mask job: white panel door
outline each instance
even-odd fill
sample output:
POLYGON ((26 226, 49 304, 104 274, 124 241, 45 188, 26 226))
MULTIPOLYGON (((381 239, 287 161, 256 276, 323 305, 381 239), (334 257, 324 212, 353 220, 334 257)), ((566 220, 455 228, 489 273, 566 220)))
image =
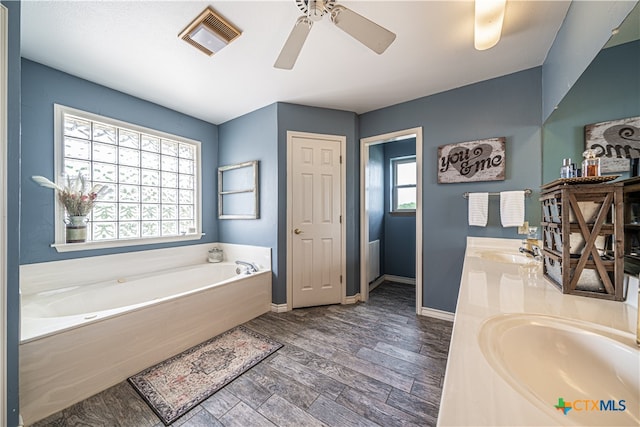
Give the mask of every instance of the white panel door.
POLYGON ((290 144, 291 174, 291 202, 292 264, 292 304, 294 308, 338 303, 342 301, 341 270, 342 229, 341 224, 341 171, 340 158, 341 148, 339 139, 328 139, 312 136, 293 136, 290 144))

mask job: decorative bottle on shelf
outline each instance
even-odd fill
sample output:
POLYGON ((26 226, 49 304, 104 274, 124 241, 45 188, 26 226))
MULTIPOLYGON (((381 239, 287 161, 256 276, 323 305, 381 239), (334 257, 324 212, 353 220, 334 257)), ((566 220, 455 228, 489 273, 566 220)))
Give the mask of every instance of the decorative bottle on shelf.
POLYGON ((585 177, 596 177, 600 176, 600 158, 596 157, 596 152, 591 149, 587 149, 583 154, 584 158, 582 168, 582 175, 585 177))
POLYGON ((563 158, 563 163, 561 168, 560 175, 561 178, 568 178, 572 177, 571 174, 572 170, 571 169, 571 159, 569 158, 565 158, 564 160, 563 158))

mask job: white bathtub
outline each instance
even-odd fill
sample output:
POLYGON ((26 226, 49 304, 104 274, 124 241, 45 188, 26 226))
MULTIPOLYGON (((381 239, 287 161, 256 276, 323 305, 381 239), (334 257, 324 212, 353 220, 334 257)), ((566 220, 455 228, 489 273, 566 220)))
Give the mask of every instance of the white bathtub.
POLYGON ((25 283, 21 283, 22 297, 20 363, 20 390, 21 414, 28 425, 103 390, 152 365, 270 310, 271 306, 271 278, 269 249, 224 244, 227 260, 240 259, 254 262, 262 268, 258 273, 237 275, 234 262, 213 264, 205 263, 176 266, 176 262, 188 263, 202 259, 193 255, 213 245, 196 245, 204 248, 176 248, 135 253, 56 262, 45 265, 24 267, 25 283), (64 277, 76 277, 82 273, 99 280, 93 283, 61 286, 64 277), (118 265, 128 274, 114 274, 118 265), (157 265, 166 267, 144 272, 141 265, 148 270, 157 265), (38 277, 51 277, 50 284, 38 277), (269 263, 261 251, 267 251, 269 263), (112 278, 103 280, 110 273, 112 278))
POLYGON ((162 270, 152 273, 142 274, 130 277, 122 277, 87 285, 79 285, 22 296, 22 343, 82 325, 169 299, 177 298, 190 293, 199 292, 234 281, 242 279, 246 276, 236 274, 237 265, 229 262, 214 264, 206 263, 162 270))

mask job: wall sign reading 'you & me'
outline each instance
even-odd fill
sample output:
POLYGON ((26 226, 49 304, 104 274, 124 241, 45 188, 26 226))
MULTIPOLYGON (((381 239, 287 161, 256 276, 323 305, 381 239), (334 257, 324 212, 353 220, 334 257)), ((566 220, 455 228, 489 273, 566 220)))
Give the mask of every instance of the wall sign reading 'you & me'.
POLYGON ((505 137, 472 141, 441 146, 438 149, 438 183, 452 183, 482 181, 496 181, 505 179, 505 137))

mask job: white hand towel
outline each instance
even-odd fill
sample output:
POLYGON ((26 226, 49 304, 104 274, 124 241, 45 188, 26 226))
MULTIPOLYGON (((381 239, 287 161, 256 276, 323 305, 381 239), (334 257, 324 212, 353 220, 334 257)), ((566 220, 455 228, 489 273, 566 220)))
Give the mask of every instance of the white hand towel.
POLYGON ((470 226, 477 226, 484 227, 487 225, 488 213, 488 193, 468 193, 468 221, 470 226))
POLYGON ((500 211, 502 226, 505 227, 515 227, 520 226, 524 223, 525 211, 524 197, 525 192, 521 190, 519 191, 508 191, 500 193, 500 211))

